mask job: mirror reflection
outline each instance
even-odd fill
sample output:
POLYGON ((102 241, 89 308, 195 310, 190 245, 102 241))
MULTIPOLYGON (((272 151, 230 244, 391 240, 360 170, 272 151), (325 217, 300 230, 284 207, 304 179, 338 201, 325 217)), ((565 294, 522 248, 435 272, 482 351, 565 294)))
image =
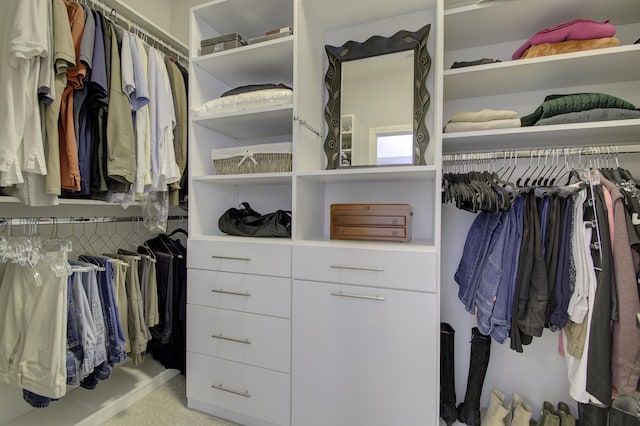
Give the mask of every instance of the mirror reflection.
POLYGON ((414 63, 414 50, 400 52, 342 62, 342 82, 340 137, 340 167, 404 164, 413 164, 413 127, 412 123, 414 63))

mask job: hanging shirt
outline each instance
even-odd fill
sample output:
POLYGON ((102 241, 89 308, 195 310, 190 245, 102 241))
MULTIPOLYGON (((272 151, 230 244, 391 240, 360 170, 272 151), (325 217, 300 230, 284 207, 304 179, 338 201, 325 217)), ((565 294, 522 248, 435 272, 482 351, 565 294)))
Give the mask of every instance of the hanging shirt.
MULTIPOLYGON (((174 103, 174 107, 176 114, 176 125, 174 129, 174 142, 173 147, 181 178, 185 170, 187 159, 187 134, 188 124, 187 99, 184 81, 182 74, 177 66, 174 62, 167 58, 165 62, 171 85, 172 96, 174 103)), ((181 187, 180 182, 174 182, 170 188, 170 198, 169 202, 171 206, 178 206, 179 202, 179 191, 181 187)))
POLYGON ((78 165, 77 141, 75 131, 73 108, 73 91, 82 88, 84 76, 86 75, 86 65, 79 61, 80 46, 84 29, 84 10, 80 4, 72 1, 64 0, 71 27, 71 32, 75 53, 75 67, 67 71, 67 85, 63 93, 60 112, 59 131, 60 159, 61 188, 73 191, 80 191, 80 175, 78 165))
POLYGON ((178 181, 180 177, 180 172, 176 162, 173 147, 173 130, 176 121, 168 74, 161 54, 154 48, 149 49, 149 86, 151 99, 150 106, 151 136, 151 167, 152 189, 156 191, 167 191, 167 184, 178 181))
MULTIPOLYGON (((38 162, 41 162, 46 174, 46 156, 45 145, 47 141, 47 129, 45 117, 48 106, 53 104, 56 93, 56 84, 53 69, 54 65, 53 48, 53 14, 50 2, 44 2, 38 11, 28 13, 37 13, 41 15, 31 17, 41 21, 36 25, 44 25, 44 31, 46 35, 46 52, 35 58, 38 68, 38 81, 37 90, 39 102, 35 107, 39 112, 24 123, 29 128, 25 130, 25 134, 29 134, 33 131, 39 131, 40 135, 34 139, 26 138, 23 145, 23 164, 27 164, 31 161, 29 157, 35 153, 38 162)), ((26 205, 33 206, 49 206, 58 204, 58 195, 50 195, 45 192, 45 176, 41 170, 29 170, 30 164, 27 168, 22 165, 24 182, 16 184, 12 191, 8 191, 26 205)), ((28 94, 31 103, 32 92, 29 88, 28 94)), ((62 91, 62 83, 58 90, 62 91)), ((54 128, 54 134, 58 131, 54 128)), ((57 143, 57 137, 53 140, 57 143)))
POLYGON ((130 93, 131 106, 134 111, 134 120, 136 144, 136 159, 137 163, 136 172, 136 179, 134 183, 134 190, 137 197, 144 193, 145 181, 145 177, 147 173, 150 181, 150 171, 147 167, 150 162, 149 105, 149 86, 147 78, 147 63, 148 59, 141 41, 135 35, 130 35, 129 39, 130 43, 133 72, 133 80, 135 83, 135 90, 130 93))
POLYGON ((0 18, 1 37, 0 52, 3 59, 0 64, 0 129, 0 186, 7 186, 23 182, 23 171, 46 175, 46 162, 44 154, 44 144, 40 127, 33 123, 40 123, 40 112, 38 104, 38 94, 40 58, 49 55, 48 46, 48 6, 36 0, 10 0, 2 3, 2 11, 0 18))
POLYGON ((55 75, 55 95, 52 103, 45 107, 45 120, 47 151, 47 174, 45 178, 45 191, 49 194, 59 195, 61 191, 59 133, 58 122, 63 91, 67 84, 66 73, 69 69, 75 67, 75 58, 73 42, 66 7, 63 0, 53 0, 52 8, 54 44, 53 56, 55 75))
MULTIPOLYGON (((109 25, 108 29, 111 34, 111 75, 107 122, 107 153, 106 162, 107 166, 106 173, 111 180, 125 186, 113 192, 128 192, 130 184, 134 182, 136 169, 135 156, 135 147, 129 99, 127 95, 122 89, 120 53, 118 34, 114 25, 109 25)), ((110 186, 109 190, 113 190, 113 186, 110 186)))
MULTIPOLYGON (((136 130, 141 139, 143 137, 145 161, 144 168, 143 186, 136 185, 136 194, 142 194, 145 187, 150 186, 152 182, 151 177, 151 140, 150 107, 148 103, 145 107, 140 108, 136 116, 136 130)), ((148 75, 149 75, 148 58, 146 47, 140 38, 135 37, 135 41, 140 55, 141 63, 144 73, 144 78, 146 82, 147 95, 150 99, 150 89, 148 75)))

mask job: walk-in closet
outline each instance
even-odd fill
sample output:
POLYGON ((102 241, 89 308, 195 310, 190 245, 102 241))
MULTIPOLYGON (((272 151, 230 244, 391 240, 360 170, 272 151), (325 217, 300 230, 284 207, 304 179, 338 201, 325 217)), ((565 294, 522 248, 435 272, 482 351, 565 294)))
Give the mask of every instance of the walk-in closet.
POLYGON ((203 422, 263 426, 427 425, 582 426, 640 425, 640 201, 640 6, 633 0, 8 0, 0 17, 0 51, 7 59, 0 67, 0 338, 0 425, 101 424, 116 415, 176 377, 184 380, 180 407, 202 416, 203 422))

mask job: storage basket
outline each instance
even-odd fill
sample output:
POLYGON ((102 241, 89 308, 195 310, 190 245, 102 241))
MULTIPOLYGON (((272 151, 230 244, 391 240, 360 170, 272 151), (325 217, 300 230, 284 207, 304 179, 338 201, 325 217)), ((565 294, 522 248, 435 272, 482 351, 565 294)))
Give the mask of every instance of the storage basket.
POLYGON ((281 143, 265 144, 237 147, 218 149, 212 149, 212 160, 217 174, 241 174, 264 173, 289 172, 292 170, 292 142, 283 142, 281 143))

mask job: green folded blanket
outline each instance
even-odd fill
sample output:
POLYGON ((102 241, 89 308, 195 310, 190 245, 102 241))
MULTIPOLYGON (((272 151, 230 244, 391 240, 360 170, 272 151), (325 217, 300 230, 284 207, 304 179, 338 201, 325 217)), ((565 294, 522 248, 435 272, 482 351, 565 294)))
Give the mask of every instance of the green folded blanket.
POLYGON ((552 117, 556 115, 601 108, 637 109, 634 105, 624 100, 611 95, 600 93, 580 93, 564 95, 560 94, 548 95, 543 102, 533 113, 521 118, 521 126, 534 126, 540 119, 552 117))

